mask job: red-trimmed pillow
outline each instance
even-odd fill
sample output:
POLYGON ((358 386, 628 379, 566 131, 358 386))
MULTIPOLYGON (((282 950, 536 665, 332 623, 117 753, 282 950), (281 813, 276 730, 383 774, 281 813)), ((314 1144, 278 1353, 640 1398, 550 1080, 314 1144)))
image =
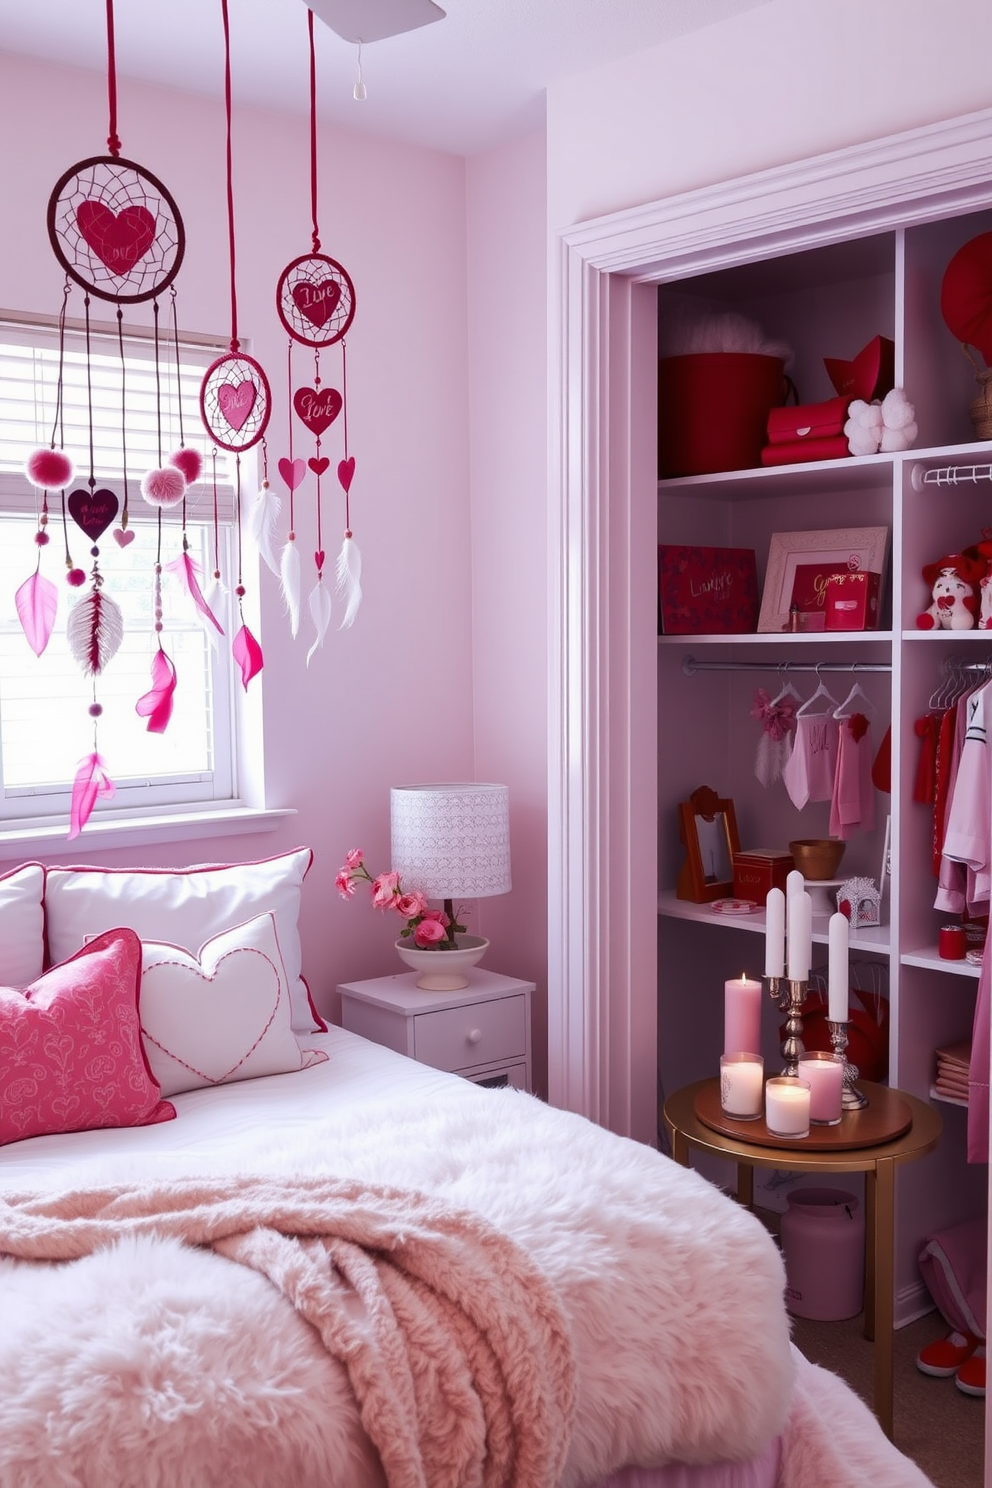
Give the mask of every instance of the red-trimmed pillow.
POLYGON ((23 989, 0 986, 0 1144, 34 1136, 104 1127, 138 1126, 172 1119, 176 1113, 171 1103, 161 1100, 160 1087, 152 1075, 141 1044, 138 1010, 142 955, 140 939, 132 930, 120 928, 107 931, 23 989))

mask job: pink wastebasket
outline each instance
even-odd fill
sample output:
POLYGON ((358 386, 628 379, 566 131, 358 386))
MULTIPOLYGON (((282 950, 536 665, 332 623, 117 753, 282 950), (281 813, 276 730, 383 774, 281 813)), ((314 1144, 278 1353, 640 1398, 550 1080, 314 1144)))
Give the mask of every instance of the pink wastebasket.
POLYGON ((864 1303, 865 1221, 857 1198, 847 1191, 825 1188, 804 1188, 788 1194, 788 1208, 781 1219, 781 1241, 785 1259, 787 1282, 785 1298, 788 1311, 796 1316, 825 1321, 847 1319, 861 1313, 864 1303))

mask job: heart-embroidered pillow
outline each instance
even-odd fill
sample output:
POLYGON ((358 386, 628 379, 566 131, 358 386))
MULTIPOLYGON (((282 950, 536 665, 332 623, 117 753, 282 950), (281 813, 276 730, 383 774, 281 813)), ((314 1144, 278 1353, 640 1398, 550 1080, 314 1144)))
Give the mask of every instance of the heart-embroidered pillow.
POLYGON ((139 1009, 142 1036, 148 1060, 166 1095, 257 1077, 300 1070, 327 1059, 326 1052, 301 1049, 293 1031, 288 981, 273 913, 267 912, 212 937, 201 946, 198 956, 172 944, 144 941, 142 949, 142 978, 139 1009))
POLYGON ((161 1100, 159 1086, 151 1074, 142 1049, 137 1007, 141 965, 141 943, 130 929, 113 929, 95 937, 73 956, 22 988, 0 986, 0 1144, 34 1136, 106 1127, 136 1126, 172 1119, 176 1113, 170 1103, 161 1100))

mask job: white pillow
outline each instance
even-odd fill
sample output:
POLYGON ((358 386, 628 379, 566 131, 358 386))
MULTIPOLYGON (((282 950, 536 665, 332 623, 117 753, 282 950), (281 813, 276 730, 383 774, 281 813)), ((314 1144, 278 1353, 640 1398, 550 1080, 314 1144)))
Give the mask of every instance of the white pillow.
POLYGON ((30 863, 18 867, 0 877, 0 985, 18 988, 26 987, 41 977, 45 965, 44 908, 45 869, 40 864, 30 863))
POLYGON ((48 869, 45 896, 50 961, 66 960, 91 937, 113 927, 133 928, 142 940, 168 940, 193 953, 211 937, 268 910, 274 914, 288 978, 293 1028, 300 1033, 327 1028, 314 1009, 301 970, 302 954, 298 926, 302 883, 312 861, 312 852, 305 847, 260 862, 202 866, 185 869, 103 869, 86 866, 48 869))
POLYGON ((293 1032, 287 979, 273 913, 265 913, 209 939, 196 956, 179 946, 156 942, 142 942, 142 968, 138 1007, 141 1034, 148 1062, 164 1096, 216 1085, 303 1069, 327 1059, 326 1052, 301 1049, 293 1032))

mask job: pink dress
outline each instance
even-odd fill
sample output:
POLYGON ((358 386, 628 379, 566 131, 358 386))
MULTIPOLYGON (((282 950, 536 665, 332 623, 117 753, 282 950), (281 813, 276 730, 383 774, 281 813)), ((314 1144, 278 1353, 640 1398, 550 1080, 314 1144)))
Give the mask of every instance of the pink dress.
POLYGON ((810 801, 830 800, 832 796, 838 745, 839 724, 830 712, 815 714, 797 714, 795 740, 791 754, 782 771, 782 778, 794 806, 800 810, 810 801))
POLYGON ((847 840, 858 830, 871 831, 875 823, 874 787, 872 780, 872 745, 870 725, 864 714, 856 713, 840 720, 840 726, 829 823, 829 836, 847 840))

